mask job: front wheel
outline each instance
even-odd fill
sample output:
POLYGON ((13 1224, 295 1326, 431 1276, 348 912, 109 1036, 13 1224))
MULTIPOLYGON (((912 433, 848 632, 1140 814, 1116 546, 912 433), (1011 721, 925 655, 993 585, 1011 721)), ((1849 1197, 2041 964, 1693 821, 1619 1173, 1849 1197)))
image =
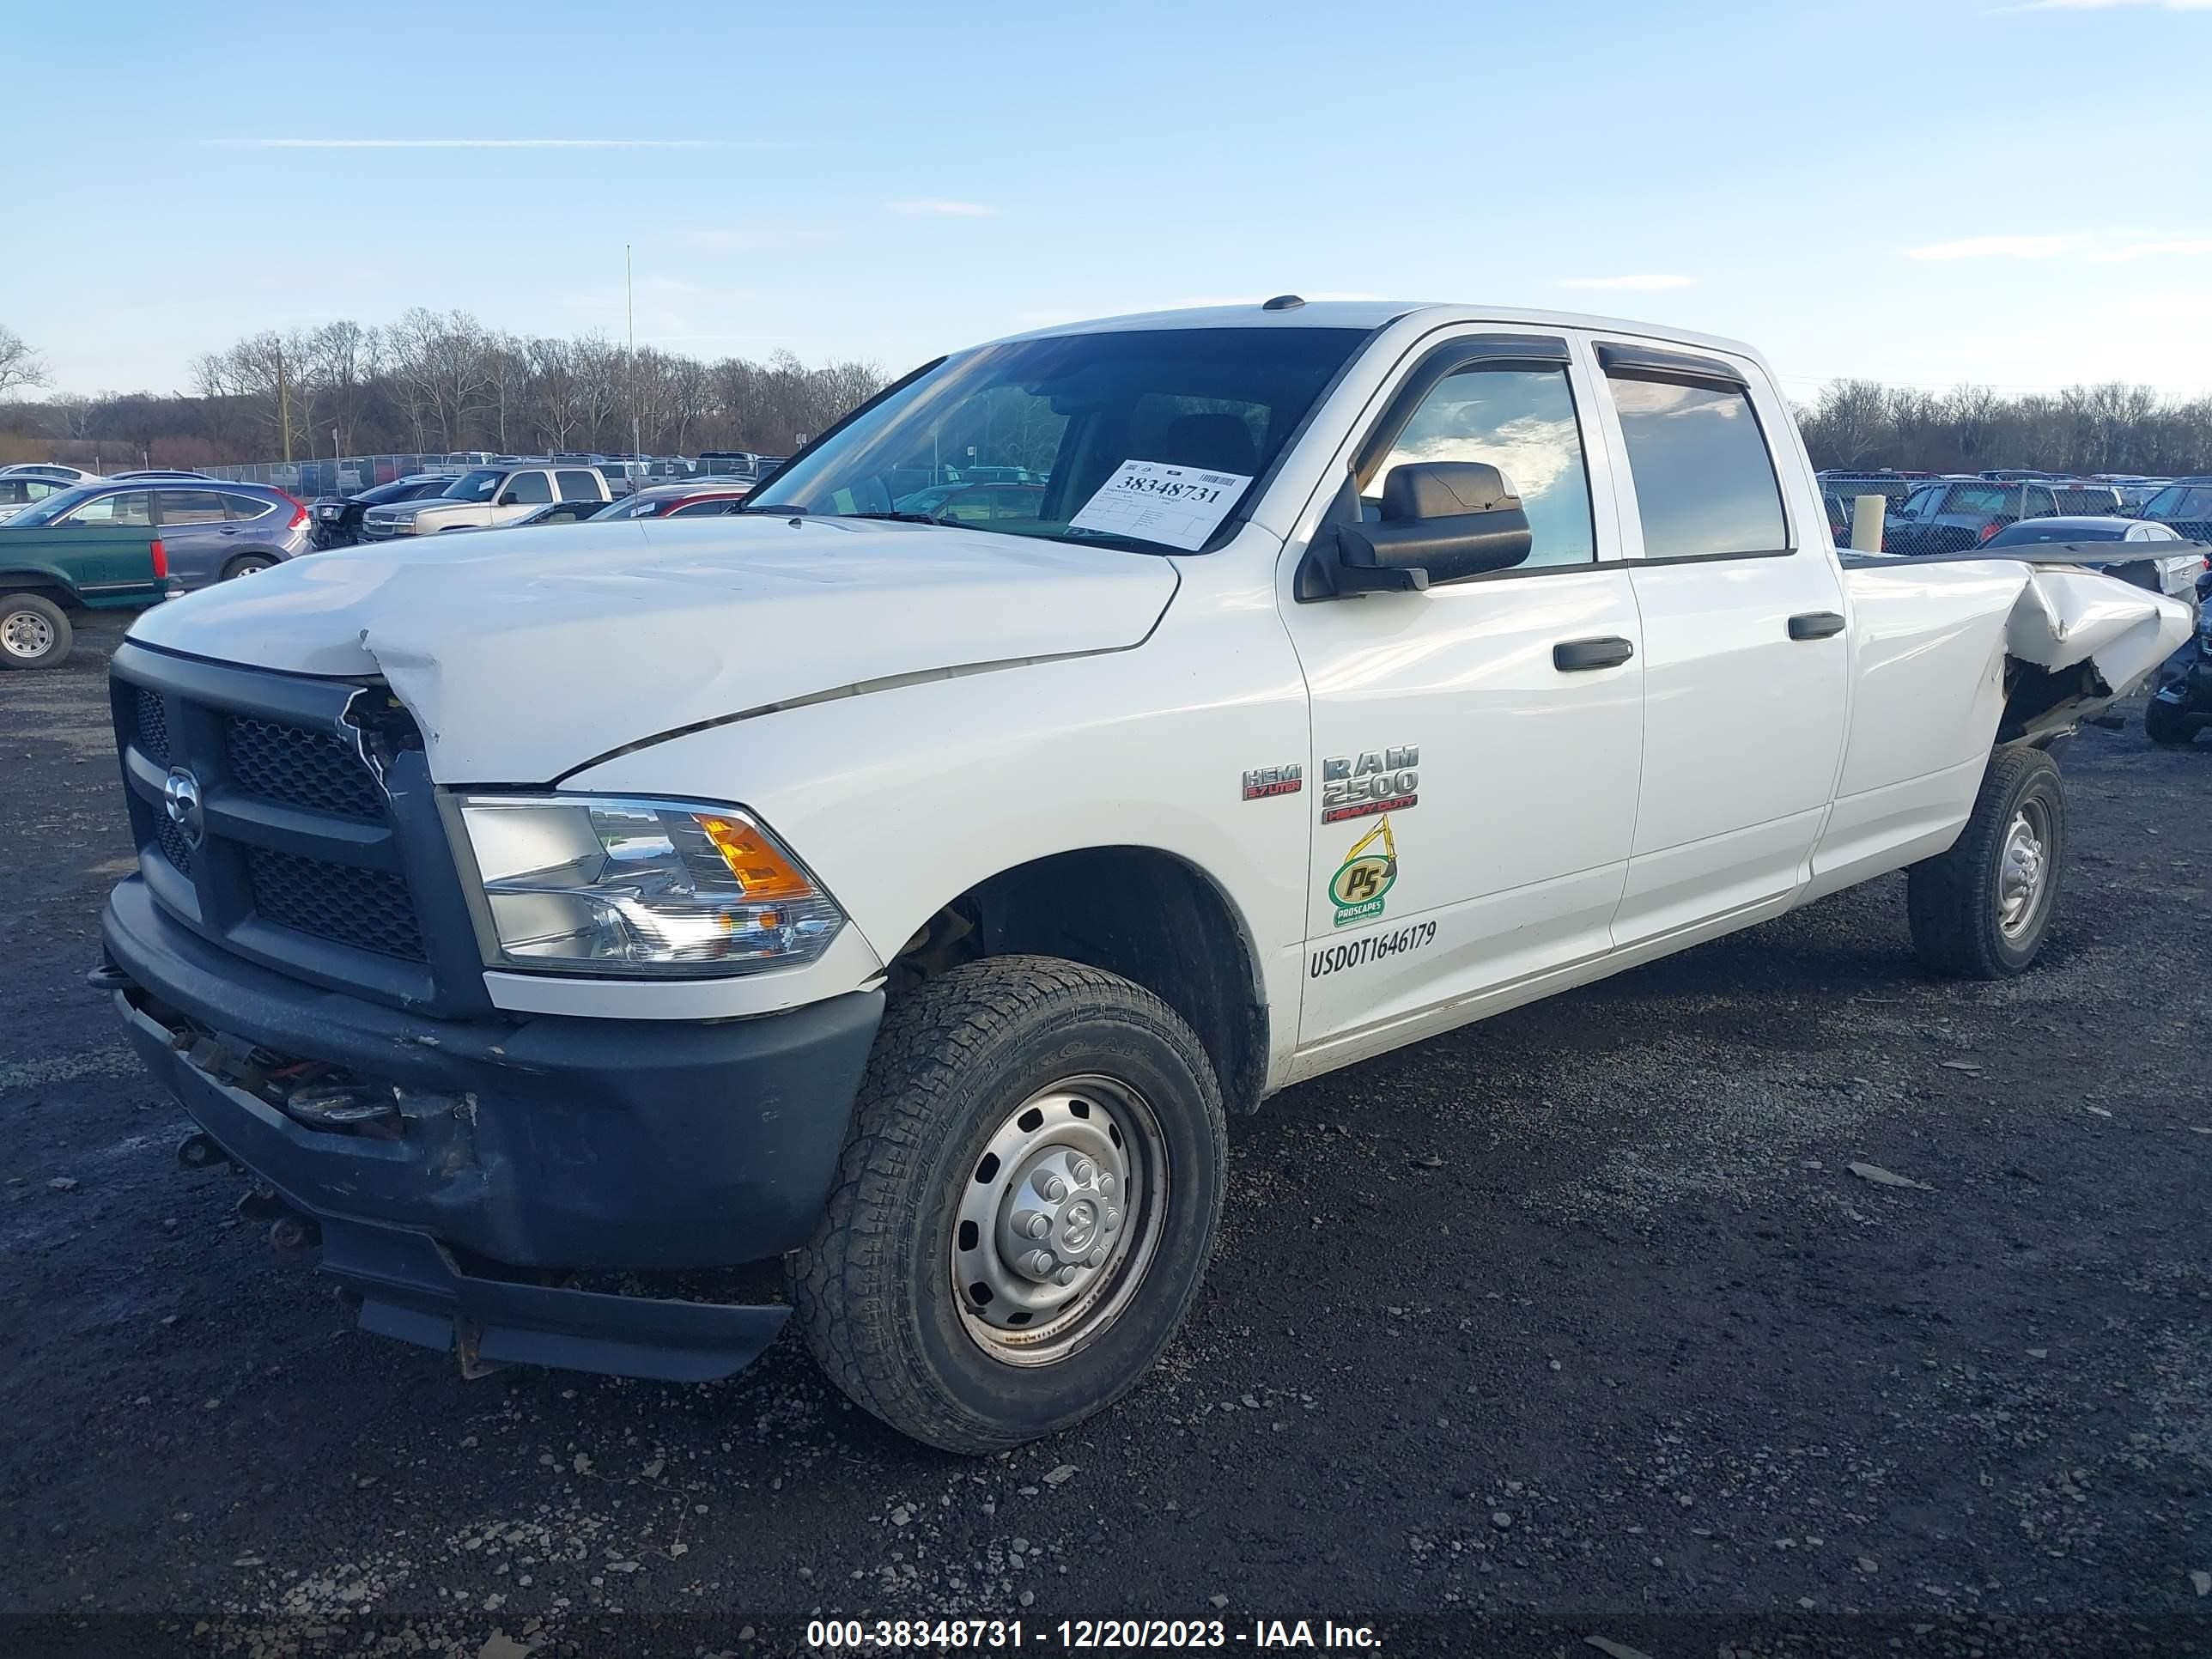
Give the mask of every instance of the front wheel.
POLYGON ((2147 702, 2144 712, 2145 735, 2152 741, 2164 745, 2185 746, 2193 742, 2197 723, 2179 708, 2154 696, 2147 702))
POLYGON ((1150 992, 1109 973, 1048 957, 1008 957, 969 964, 927 982, 892 1006, 872 1054, 834 1190, 811 1242, 792 1260, 793 1296, 799 1324, 819 1364, 854 1401, 906 1435, 949 1450, 977 1455, 1014 1446, 1082 1421, 1135 1385, 1176 1333, 1197 1290, 1212 1249, 1224 1189, 1225 1122, 1214 1071, 1189 1026, 1150 992))
POLYGON ((17 593, 0 598, 0 667, 31 669, 55 666, 69 655, 73 641, 73 629, 65 611, 50 600, 38 594, 17 593))
POLYGON ((2065 805, 2058 769, 2046 752, 2031 748, 2004 748, 1993 753, 1967 824, 1951 849, 1909 868, 1908 915, 1913 944, 1924 966, 1951 976, 1992 980, 2011 977, 2026 970, 2040 951, 2055 912, 2067 834, 2065 805))

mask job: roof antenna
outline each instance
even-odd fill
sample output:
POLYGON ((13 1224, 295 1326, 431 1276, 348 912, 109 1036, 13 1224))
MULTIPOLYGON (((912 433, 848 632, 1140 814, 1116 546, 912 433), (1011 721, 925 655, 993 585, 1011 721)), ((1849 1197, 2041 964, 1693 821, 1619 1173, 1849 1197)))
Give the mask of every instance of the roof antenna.
POLYGON ((1294 294, 1286 294, 1275 296, 1264 301, 1261 308, 1264 311, 1276 312, 1294 310, 1302 307, 1306 303, 1302 297, 1294 294))

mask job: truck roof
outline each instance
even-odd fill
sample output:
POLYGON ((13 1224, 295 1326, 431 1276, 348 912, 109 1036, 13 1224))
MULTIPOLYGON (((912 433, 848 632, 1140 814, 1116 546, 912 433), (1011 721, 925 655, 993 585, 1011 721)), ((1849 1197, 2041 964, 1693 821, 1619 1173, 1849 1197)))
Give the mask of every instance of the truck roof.
POLYGON ((1588 329, 1698 345, 1764 362, 1760 353, 1745 343, 1676 327, 1579 313, 1480 305, 1398 301, 1310 301, 1285 309, 1267 309, 1260 303, 1171 309, 1051 325, 1005 337, 1029 339, 1105 331, 1239 327, 1328 327, 1372 330, 1418 313, 1434 323, 1498 322, 1522 327, 1588 329))

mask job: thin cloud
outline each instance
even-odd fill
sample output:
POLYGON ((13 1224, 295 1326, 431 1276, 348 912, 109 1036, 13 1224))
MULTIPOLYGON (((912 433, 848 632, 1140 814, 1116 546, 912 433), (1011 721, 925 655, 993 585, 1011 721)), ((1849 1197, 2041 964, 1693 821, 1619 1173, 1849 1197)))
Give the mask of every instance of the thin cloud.
POLYGON ((823 243, 831 239, 829 232, 822 228, 772 225, 701 228, 686 234, 681 240, 685 246, 701 251, 722 253, 775 252, 823 243))
POLYGON ((1557 286, 1570 289, 1613 290, 1660 290, 1682 288, 1694 284, 1697 279, 1690 276, 1675 274, 1635 274, 1610 276, 1560 279, 1557 286))
POLYGON ((2051 257, 2080 246, 2083 239, 2076 235, 2001 235, 1960 240, 1905 249, 1905 257, 1919 261, 1950 261, 1990 258, 2040 258, 2051 257))
POLYGON ((955 199, 925 198, 896 201, 888 204, 889 210, 896 214, 911 216, 982 217, 994 216, 998 210, 993 206, 955 199))
POLYGON ((2003 12, 2022 12, 2072 10, 2100 10, 2126 8, 2151 9, 2171 11, 2212 10, 2212 0, 2026 0, 2026 3, 1995 9, 2003 12))
POLYGON ((2136 243, 2093 252, 2088 256, 2093 261, 2102 263, 2119 263, 2161 255, 2201 256, 2212 254, 2212 238, 2172 240, 2136 243))
POLYGON ((726 141, 675 139, 543 138, 344 138, 269 137, 262 138, 204 138, 193 141, 204 148, 303 149, 689 149, 782 147, 768 144, 736 145, 726 141))

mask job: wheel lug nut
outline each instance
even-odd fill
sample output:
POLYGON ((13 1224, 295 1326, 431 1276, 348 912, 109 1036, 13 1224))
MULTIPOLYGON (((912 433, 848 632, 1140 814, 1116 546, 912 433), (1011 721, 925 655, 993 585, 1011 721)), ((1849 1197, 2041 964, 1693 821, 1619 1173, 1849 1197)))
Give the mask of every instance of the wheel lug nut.
POLYGON ((1122 1219, 1121 1212, 1117 1210, 1109 1209, 1105 1215, 1103 1224, 1106 1231, 1110 1233, 1118 1230, 1122 1219))
POLYGON ((1077 1185, 1086 1184, 1091 1179, 1095 1167, 1090 1159, 1079 1154, 1070 1156, 1067 1166, 1069 1176, 1077 1185))
POLYGON ((1105 1248, 1102 1245, 1092 1249, 1086 1260, 1086 1265, 1094 1268, 1103 1266, 1106 1259, 1107 1254, 1105 1248))
POLYGON ((1014 1229, 1020 1236, 1033 1239, 1042 1239, 1047 1236, 1051 1227, 1050 1217, 1035 1210, 1018 1212, 1014 1219, 1014 1229))
POLYGON ((1118 1178, 1110 1173, 1101 1173, 1097 1182, 1097 1187, 1102 1194, 1111 1197, 1117 1194, 1119 1188, 1118 1178))
POLYGON ((1028 1253, 1022 1260, 1021 1265, 1025 1271, 1038 1278, 1048 1277, 1052 1274, 1056 1265, 1054 1257, 1049 1251, 1037 1250, 1028 1253))
POLYGON ((1071 1264, 1060 1269, 1055 1276, 1055 1283, 1064 1287, 1072 1285, 1079 1275, 1079 1269, 1077 1266, 1071 1264))
POLYGON ((1069 1191, 1066 1182, 1057 1175, 1047 1175, 1039 1184, 1039 1191, 1048 1201, 1056 1203, 1064 1199, 1069 1191))

